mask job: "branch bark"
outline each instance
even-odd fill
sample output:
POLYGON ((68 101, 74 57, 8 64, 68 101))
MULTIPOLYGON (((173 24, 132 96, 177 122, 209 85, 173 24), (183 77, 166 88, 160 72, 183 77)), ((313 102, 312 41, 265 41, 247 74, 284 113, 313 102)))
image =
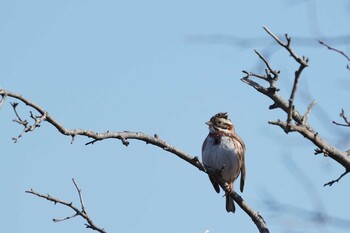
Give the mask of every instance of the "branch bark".
MULTIPOLYGON (((29 125, 29 123, 24 124, 19 121, 15 121, 26 128, 30 128, 32 130, 24 130, 20 135, 15 142, 26 133, 31 132, 41 125, 42 122, 47 122, 53 126, 62 134, 72 138, 72 143, 76 135, 92 139, 84 145, 88 145, 107 139, 117 139, 121 141, 123 145, 128 146, 129 144, 129 139, 144 141, 147 144, 151 144, 177 156, 183 160, 191 164, 202 172, 207 173, 206 169, 197 156, 192 156, 163 140, 156 134, 152 136, 139 132, 121 131, 123 132, 113 132, 109 131, 101 133, 97 133, 90 130, 80 129, 67 129, 50 115, 50 114, 38 105, 19 94, 8 91, 4 89, 0 89, 0 94, 2 97, 0 104, 3 104, 6 98, 10 97, 22 102, 34 109, 41 115, 35 116, 31 112, 31 117, 34 121, 33 125, 29 125)), ((266 223, 261 215, 248 205, 248 203, 240 196, 234 192, 230 194, 234 200, 250 217, 258 229, 262 233, 268 233, 269 231, 266 223)), ((73 208, 70 203, 61 201, 60 203, 58 199, 53 199, 48 194, 47 196, 37 193, 30 189, 27 193, 31 193, 43 198, 68 206, 77 212, 77 210, 73 208)), ((17 118, 21 119, 21 118, 16 111, 17 103, 11 105, 15 107, 14 108, 17 118)), ((224 191, 226 187, 222 185, 224 191)))

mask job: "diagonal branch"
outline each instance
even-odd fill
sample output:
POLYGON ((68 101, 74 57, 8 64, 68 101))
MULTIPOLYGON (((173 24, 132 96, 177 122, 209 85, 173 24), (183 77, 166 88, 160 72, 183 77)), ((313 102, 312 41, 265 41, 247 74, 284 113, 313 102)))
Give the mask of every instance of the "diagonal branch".
MULTIPOLYGON (((350 62, 350 56, 348 55, 343 51, 335 48, 331 46, 320 40, 318 42, 322 45, 323 45, 328 49, 336 52, 342 55, 350 62)), ((350 65, 349 63, 346 67, 350 72, 350 65)))
POLYGON ((331 186, 335 183, 339 182, 339 180, 343 178, 348 172, 349 174, 349 172, 347 169, 345 172, 341 174, 338 178, 329 182, 323 185, 326 186, 331 186))
POLYGON ((309 116, 309 115, 311 112, 311 110, 316 103, 316 100, 313 100, 308 107, 305 113, 302 118, 302 124, 305 125, 309 116))
MULTIPOLYGON (((269 230, 266 223, 264 219, 260 214, 260 213, 255 211, 244 201, 242 197, 235 192, 232 192, 230 195, 239 206, 247 213, 258 228, 260 233, 269 233, 269 230)), ((229 190, 225 190, 226 193, 229 190)))
POLYGON ((324 45, 327 49, 332 50, 342 55, 350 62, 350 56, 349 56, 343 51, 335 48, 331 46, 320 40, 318 42, 322 45, 324 45))
MULTIPOLYGON (((80 129, 67 129, 50 115, 49 113, 33 102, 25 98, 21 95, 8 91, 4 89, 0 89, 0 96, 7 96, 18 100, 35 109, 41 115, 40 120, 47 122, 56 128, 61 134, 72 137, 72 143, 76 135, 93 139, 84 145, 88 145, 107 139, 118 139, 126 146, 130 145, 128 139, 143 141, 147 144, 151 144, 177 156, 183 160, 191 164, 202 172, 207 173, 206 169, 197 156, 193 157, 192 156, 163 140, 156 134, 152 136, 139 132, 132 132, 128 131, 116 132, 109 131, 102 133, 97 133, 90 130, 80 129)), ((262 216, 248 205, 246 201, 236 193, 231 194, 235 201, 251 218, 257 227, 259 231, 265 233, 269 232, 267 225, 262 216)), ((55 202, 68 206, 77 212, 79 211, 78 215, 83 214, 88 217, 88 215, 84 212, 84 208, 80 211, 70 203, 61 201, 59 199, 53 198, 48 195, 47 196, 37 193, 30 189, 28 192, 49 200, 55 202)), ((74 181, 73 181, 76 186, 79 196, 81 195, 79 189, 74 181)), ((80 200, 82 206, 84 207, 82 197, 80 200)), ((70 216, 66 219, 72 218, 70 216)))
POLYGON ((77 216, 80 216, 86 220, 87 224, 85 224, 87 228, 97 231, 101 233, 106 233, 106 231, 102 228, 98 227, 92 220, 89 216, 87 212, 84 204, 82 200, 82 196, 81 191, 78 186, 74 178, 72 180, 78 192, 81 205, 81 211, 78 207, 74 206, 72 202, 63 201, 57 198, 50 196, 49 194, 45 195, 37 192, 32 189, 25 191, 27 193, 32 194, 41 198, 43 198, 54 203, 55 204, 59 203, 60 204, 68 207, 74 211, 75 213, 71 216, 59 219, 54 218, 53 221, 55 222, 59 222, 67 220, 73 218, 77 216))

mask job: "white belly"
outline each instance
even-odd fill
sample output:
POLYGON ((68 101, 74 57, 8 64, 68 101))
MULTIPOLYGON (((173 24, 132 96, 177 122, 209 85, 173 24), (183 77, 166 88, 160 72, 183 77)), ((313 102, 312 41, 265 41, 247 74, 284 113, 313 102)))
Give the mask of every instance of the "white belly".
POLYGON ((231 138, 224 136, 221 138, 220 143, 216 144, 213 138, 208 136, 205 141, 203 150, 202 155, 202 160, 203 164, 215 170, 219 170, 223 169, 221 174, 224 181, 229 183, 234 181, 239 175, 240 171, 240 165, 239 159, 236 152, 236 148, 235 148, 231 138))

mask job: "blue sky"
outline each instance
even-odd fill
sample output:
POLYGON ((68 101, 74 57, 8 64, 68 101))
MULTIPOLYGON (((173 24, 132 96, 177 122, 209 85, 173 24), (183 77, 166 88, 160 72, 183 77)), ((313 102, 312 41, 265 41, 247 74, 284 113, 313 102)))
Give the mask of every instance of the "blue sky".
MULTIPOLYGON (((323 188, 323 184, 341 174, 343 170, 338 164, 324 157, 313 155, 314 146, 296 134, 285 135, 279 128, 267 124, 267 120, 286 119, 280 110, 268 111, 271 101, 240 81, 242 70, 263 72, 253 49, 269 54, 271 65, 282 72, 279 83, 282 95, 288 98, 296 65, 284 50, 272 46, 273 42, 261 28, 265 25, 276 34, 302 38, 335 37, 349 34, 349 1, 326 2, 310 1, 167 1, 120 1, 64 0, 58 1, 1 1, 0 6, 0 84, 3 88, 20 93, 41 106, 66 127, 90 129, 98 132, 111 131, 140 131, 152 135, 156 133, 163 139, 193 155, 200 155, 201 144, 208 132, 205 122, 218 111, 227 111, 246 144, 247 182, 242 197, 263 215, 272 232, 346 232, 342 228, 317 227, 306 216, 284 215, 265 205, 265 200, 272 200, 311 211, 319 210, 334 217, 347 218, 348 176, 332 187, 323 188), (244 38, 262 38, 250 46, 240 45, 234 46, 222 40, 208 41, 214 35, 244 38)), ((203 232, 208 229, 212 232, 256 232, 256 228, 246 214, 238 208, 234 215, 225 213, 224 199, 213 190, 207 176, 171 154, 141 142, 131 141, 127 148, 118 141, 109 140, 86 146, 87 138, 77 138, 72 146, 69 138, 60 135, 56 129, 45 123, 34 132, 27 134, 15 145, 11 139, 22 131, 21 127, 12 122, 14 115, 9 103, 10 99, 2 106, 0 113, 1 144, 3 153, 0 174, 2 231, 7 232, 88 232, 79 218, 55 224, 50 219, 69 216, 72 211, 24 193, 29 188, 79 204, 79 200, 71 180, 73 176, 83 191, 86 207, 96 224, 111 232, 203 232)), ((311 47, 296 46, 295 51, 310 58, 310 67, 303 73, 295 103, 302 113, 312 100, 316 99, 317 103, 308 121, 322 136, 341 149, 349 149, 349 131, 332 125, 331 120, 340 120, 338 115, 342 107, 349 113, 349 74, 343 57, 320 46, 316 43, 311 47)), ((29 118, 28 109, 21 103, 19 109, 22 116, 29 118)), ((336 46, 349 53, 349 44, 336 46)))

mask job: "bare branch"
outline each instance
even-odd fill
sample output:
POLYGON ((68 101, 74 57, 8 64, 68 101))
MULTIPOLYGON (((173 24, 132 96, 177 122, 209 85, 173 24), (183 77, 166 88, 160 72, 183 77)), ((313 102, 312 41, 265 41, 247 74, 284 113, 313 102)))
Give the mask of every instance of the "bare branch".
MULTIPOLYGON (((19 100, 38 111, 41 115, 40 119, 47 122, 55 127, 61 134, 72 137, 72 142, 76 136, 81 136, 93 139, 85 144, 88 145, 107 139, 117 139, 122 141, 125 146, 129 145, 128 139, 131 139, 143 141, 147 144, 153 145, 171 153, 191 164, 203 172, 207 173, 207 172, 204 166, 199 160, 197 156, 193 157, 186 153, 163 140, 156 134, 152 136, 139 132, 133 132, 127 131, 117 132, 107 131, 103 133, 97 133, 89 130, 79 129, 67 129, 52 117, 44 109, 20 95, 8 91, 4 89, 0 89, 0 95, 6 95, 9 97, 19 100)), ((236 193, 232 193, 231 195, 239 206, 250 216, 260 232, 269 233, 266 223, 260 214, 254 210, 236 193)), ((81 211, 75 207, 70 203, 62 201, 56 198, 53 198, 48 195, 47 196, 37 193, 32 190, 27 191, 28 192, 51 201, 65 205, 73 209, 80 216, 84 215, 87 221, 88 216, 86 212, 84 212, 84 207, 82 197, 80 200, 82 207, 81 211)), ((80 190, 77 186, 74 180, 73 180, 79 195, 81 195, 80 190)), ((88 221, 88 227, 93 224, 88 221)), ((72 216, 65 218, 68 219, 74 217, 72 216)), ((17 119, 20 119, 19 114, 17 119)), ((31 130, 34 130, 37 126, 31 130)))
POLYGON ((68 216, 64 218, 53 218, 53 220, 52 218, 53 222, 57 223, 55 222, 60 222, 68 220, 77 216, 79 215, 76 213, 71 216, 68 216))
MULTIPOLYGON (((220 184, 221 188, 226 192, 224 193, 228 193, 231 191, 230 195, 230 197, 234 199, 235 203, 237 203, 242 209, 244 211, 247 213, 258 228, 260 233, 269 233, 269 230, 266 223, 264 219, 260 214, 261 213, 257 212, 250 207, 244 200, 241 196, 234 191, 229 190, 231 189, 229 187, 226 182, 225 184, 220 178, 215 180, 220 184)), ((208 171, 212 176, 216 171, 214 171, 209 168, 208 167, 208 171)), ((213 177, 217 177, 216 173, 213 177)))
POLYGON ((78 186, 74 178, 72 178, 72 180, 74 184, 74 186, 75 186, 78 193, 81 206, 83 214, 84 213, 86 213, 85 207, 82 196, 81 190, 78 186))
MULTIPOLYGON (((204 165, 197 160, 199 159, 195 159, 188 154, 160 139, 158 135, 156 136, 150 136, 141 132, 132 132, 128 131, 116 132, 107 131, 103 133, 97 133, 90 130, 80 129, 67 129, 57 121, 46 111, 34 103, 30 101, 22 96, 18 94, 13 93, 3 89, 0 89, 0 95, 6 94, 10 97, 14 98, 21 101, 27 105, 33 108, 42 115, 39 117, 35 117, 36 121, 32 126, 28 126, 26 121, 23 121, 16 110, 15 111, 17 118, 16 122, 21 124, 25 126, 24 132, 32 131, 41 124, 42 121, 45 121, 52 125, 62 134, 73 138, 77 136, 82 136, 94 139, 86 144, 87 145, 92 144, 97 141, 108 139, 117 139, 121 140, 124 145, 129 145, 128 139, 133 139, 143 141, 147 144, 151 144, 176 155, 182 159, 190 163, 202 171, 205 171, 204 165)), ((12 104, 14 109, 19 105, 17 103, 12 104)), ((22 132, 18 138, 23 134, 22 132)))
MULTIPOLYGON (((303 61, 307 64, 306 65, 298 60, 296 61, 298 61, 300 65, 298 70, 295 73, 294 83, 293 86, 291 94, 289 100, 289 104, 287 121, 288 125, 290 125, 292 121, 292 114, 294 110, 295 107, 293 103, 294 103, 295 94, 297 90, 298 86, 298 83, 301 76, 300 76, 303 70, 307 65, 308 61, 308 59, 303 58, 302 61, 303 61)), ((292 51, 291 48, 290 51, 292 51)), ((290 42, 290 37, 289 40, 290 42)), ((289 49, 289 44, 288 47, 289 49)))
MULTIPOLYGON (((299 68, 295 73, 295 75, 293 87, 289 100, 288 112, 287 121, 288 125, 290 125, 292 121, 292 116, 294 109, 294 104, 293 104, 295 96, 296 91, 298 87, 298 83, 302 72, 304 68, 308 66, 308 58, 303 57, 301 58, 294 52, 290 46, 291 42, 291 38, 286 34, 285 36, 287 41, 287 43, 282 42, 279 38, 270 31, 267 27, 263 27, 265 31, 276 40, 278 44, 285 48, 296 61, 300 64, 299 68)), ((268 69, 270 69, 267 62, 264 59, 264 62, 266 65, 268 69)), ((288 127, 287 130, 288 132, 288 127)))
MULTIPOLYGON (((235 192, 231 192, 230 196, 231 196, 238 205, 247 213, 258 228, 260 233, 269 233, 269 230, 266 223, 264 219, 260 214, 260 213, 253 210, 242 198, 242 197, 235 192)), ((229 190, 225 190, 226 192, 229 190)))
POLYGON ((345 123, 346 124, 335 122, 337 121, 333 121, 333 124, 340 126, 350 127, 350 122, 345 114, 345 112, 343 108, 340 114, 339 114, 342 119, 343 117, 343 119, 345 123))
POLYGON ((320 40, 318 42, 322 45, 324 45, 327 49, 332 50, 342 55, 350 62, 350 58, 344 51, 336 49, 337 48, 332 47, 324 42, 320 40))
MULTIPOLYGON (((343 51, 335 48, 331 46, 320 40, 318 42, 322 45, 323 45, 328 49, 336 52, 342 55, 350 62, 350 56, 349 56, 343 51)), ((350 66, 349 63, 346 67, 350 72, 350 66)))
POLYGON ((272 76, 271 79, 275 79, 273 80, 277 81, 280 71, 277 71, 273 69, 272 68, 267 60, 256 50, 254 50, 254 51, 265 64, 267 68, 268 72, 273 74, 273 78, 272 76))
MULTIPOLYGON (((280 45, 286 49, 299 65, 298 69, 295 73, 294 82, 290 97, 288 102, 282 97, 278 95, 277 91, 272 91, 256 82, 252 81, 249 77, 260 77, 271 85, 270 81, 268 80, 266 76, 252 73, 248 71, 242 71, 247 75, 241 79, 241 80, 269 98, 273 100, 273 104, 269 106, 269 109, 274 109, 279 108, 287 114, 287 122, 279 121, 270 121, 269 124, 280 126, 286 133, 291 132, 297 132, 304 136, 316 146, 315 154, 323 153, 324 155, 333 159, 343 166, 348 171, 350 171, 350 159, 347 152, 341 151, 326 141, 307 123, 307 120, 312 108, 316 102, 314 101, 310 104, 307 110, 303 116, 295 109, 294 102, 295 97, 302 71, 308 66, 309 59, 304 57, 300 58, 291 48, 291 38, 287 35, 285 35, 287 42, 283 42, 268 29, 264 26, 264 30, 280 45)), ((259 57, 265 64, 267 70, 271 70, 269 63, 261 55, 257 53, 259 57)), ((341 116, 347 124, 349 122, 342 110, 341 116)))
MULTIPOLYGON (((241 81, 251 86, 257 90, 258 91, 266 95, 272 96, 274 95, 276 95, 279 96, 275 93, 280 90, 277 88, 266 88, 259 84, 260 83, 255 82, 248 77, 253 76, 254 78, 256 74, 246 71, 244 71, 242 72, 247 74, 247 76, 242 78, 241 81)), ((270 109, 276 108, 274 105, 272 105, 271 104, 270 109)), ((275 104, 277 104, 276 102, 275 104)))
POLYGON ((302 124, 305 125, 309 116, 309 115, 311 111, 311 110, 316 103, 316 100, 313 100, 308 107, 306 112, 305 113, 302 118, 302 124))
POLYGON ((256 74, 251 72, 246 71, 242 71, 242 72, 247 74, 248 78, 250 76, 265 80, 266 81, 268 81, 268 77, 265 75, 256 74))
POLYGON ((259 91, 264 93, 268 93, 273 94, 279 90, 276 86, 276 82, 278 79, 280 72, 281 71, 275 70, 273 69, 265 57, 256 50, 254 50, 255 52, 258 56, 265 64, 267 68, 265 70, 266 75, 262 75, 250 72, 243 70, 245 71, 241 71, 247 75, 247 76, 241 79, 244 82, 253 87, 259 91), (248 78, 251 77, 255 77, 263 80, 269 83, 271 85, 267 88, 264 87, 248 78))
POLYGON ((338 178, 329 182, 323 185, 326 186, 331 186, 335 183, 339 182, 340 179, 344 177, 347 173, 348 173, 350 172, 346 170, 345 172, 341 174, 338 178))
MULTIPOLYGON (((26 120, 22 120, 17 110, 18 103, 15 102, 10 104, 12 105, 14 111, 17 118, 18 119, 14 119, 13 121, 23 126, 24 128, 22 132, 16 137, 12 138, 12 140, 16 143, 18 142, 19 138, 21 138, 24 134, 34 130, 38 127, 40 127, 42 121, 44 121, 46 117, 46 113, 44 112, 45 113, 41 116, 34 116, 34 115, 31 110, 30 112, 30 116, 34 121, 33 125, 30 125, 28 121, 26 120)), ((7 96, 7 93, 6 94, 7 96)))
POLYGON ((53 197, 48 194, 47 195, 41 194, 37 192, 32 189, 25 191, 27 193, 32 194, 41 198, 43 198, 50 201, 55 203, 55 204, 59 203, 60 204, 68 207, 74 211, 75 213, 71 216, 59 219, 54 218, 53 221, 55 222, 59 222, 67 220, 77 216, 81 216, 83 218, 87 221, 86 227, 91 229, 102 233, 106 233, 106 231, 102 228, 98 227, 92 220, 89 216, 86 210, 85 206, 83 202, 81 191, 78 186, 75 180, 73 179, 72 179, 75 186, 78 192, 79 197, 81 205, 81 210, 77 207, 74 206, 72 202, 63 201, 57 198, 53 197))
POLYGON ((294 52, 291 48, 290 46, 291 42, 291 38, 287 35, 289 34, 285 34, 285 37, 287 41, 287 43, 282 42, 276 35, 271 32, 268 28, 264 26, 263 28, 270 36, 274 38, 276 42, 287 50, 290 54, 299 64, 304 66, 308 66, 308 59, 303 57, 304 58, 301 58, 297 55, 294 52))

